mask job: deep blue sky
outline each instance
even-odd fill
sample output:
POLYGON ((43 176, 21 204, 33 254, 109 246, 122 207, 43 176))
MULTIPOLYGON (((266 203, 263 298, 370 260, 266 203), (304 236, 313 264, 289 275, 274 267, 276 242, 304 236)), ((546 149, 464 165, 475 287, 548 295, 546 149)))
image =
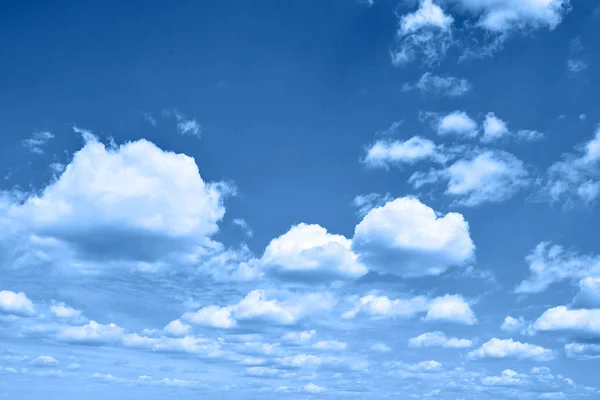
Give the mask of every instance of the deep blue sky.
MULTIPOLYGON (((427 393, 419 384, 404 388, 413 378, 426 383, 429 376, 406 376, 410 364, 437 359, 448 375, 423 387, 440 389, 439 398, 471 398, 473 385, 483 387, 489 398, 535 398, 540 392, 599 397, 584 386, 593 386, 598 361, 565 356, 564 344, 600 342, 600 327, 579 334, 580 327, 543 329, 534 323, 546 309, 564 305, 575 311, 581 279, 600 276, 597 229, 600 219, 594 197, 584 202, 578 192, 582 185, 598 185, 598 160, 586 159, 584 145, 593 141, 600 118, 600 83, 596 74, 600 53, 595 43, 600 34, 600 13, 595 1, 551 0, 554 11, 502 0, 495 5, 468 8, 481 0, 436 1, 313 1, 97 2, 8 2, 0 6, 0 181, 4 202, 0 210, 5 255, 0 258, 0 291, 23 292, 36 306, 35 316, 8 310, 0 323, 1 352, 30 357, 25 361, 0 361, 0 367, 16 370, 0 377, 0 396, 19 397, 79 398, 100 379, 93 373, 114 375, 109 390, 127 390, 127 398, 163 397, 173 389, 159 378, 184 379, 195 384, 184 395, 251 399, 287 385, 292 396, 358 396, 353 385, 378 387, 375 396, 427 393), (61 339, 59 322, 48 322, 47 307, 58 301, 82 311, 82 320, 67 322, 75 327, 91 319, 105 325, 114 322, 130 335, 147 328, 160 329, 183 314, 209 305, 232 306, 254 289, 267 290, 267 299, 330 291, 337 304, 323 318, 308 312, 291 326, 222 328, 194 326, 194 337, 242 339, 244 333, 255 332, 254 342, 279 344, 283 331, 317 330, 318 337, 348 343, 338 355, 369 360, 368 372, 343 372, 341 367, 298 368, 293 378, 283 375, 282 358, 317 351, 280 345, 281 353, 261 355, 267 376, 252 379, 236 357, 196 363, 197 355, 134 351, 119 339, 101 340, 93 346, 61 339), (193 233, 221 243, 217 255, 237 251, 243 242, 248 250, 227 265, 233 269, 241 262, 255 263, 264 276, 230 283, 207 271, 224 267, 204 253, 189 267, 179 257, 161 261, 157 271, 140 273, 137 263, 148 259, 151 234, 175 255, 192 238, 180 243, 164 231, 141 232, 139 214, 155 196, 140 195, 139 203, 104 203, 63 216, 55 207, 82 201, 85 190, 98 194, 99 180, 68 181, 60 175, 65 166, 84 175, 108 166, 84 151, 96 142, 74 131, 73 127, 90 131, 107 146, 104 155, 123 154, 117 146, 145 139, 162 150, 147 157, 155 172, 136 156, 115 167, 114 176, 134 164, 158 180, 157 190, 173 196, 147 212, 151 216, 167 213, 182 197, 192 203, 198 192, 166 187, 183 166, 168 170, 155 158, 171 151, 193 157, 204 182, 227 181, 237 194, 224 197, 224 216, 215 219, 218 229, 193 233), (398 248, 370 232, 368 254, 384 252, 373 266, 359 243, 355 197, 372 193, 391 200, 411 195, 438 213, 459 212, 469 224, 468 235, 476 247, 471 259, 446 260, 457 247, 427 258, 431 248, 398 248), (311 255, 320 272, 307 281, 282 273, 302 263, 294 254, 270 264, 263 253, 271 241, 299 223, 317 224, 352 241, 352 251, 370 272, 361 278, 331 282, 326 270, 337 267, 338 256, 311 255), (395 317, 371 322, 370 318, 339 319, 353 301, 373 290, 392 299, 450 294, 464 297, 477 316, 477 324, 429 323, 395 317), (516 165, 501 164, 503 172, 475 182, 472 191, 454 195, 445 192, 455 164, 471 161, 487 151, 497 160, 520 159, 525 176, 510 175, 516 165), (515 286, 532 275, 525 257, 546 240, 569 249, 556 263, 550 287, 516 294, 515 286), (471 359, 466 354, 494 337, 542 346, 555 354, 550 360, 524 360, 515 355, 492 361, 471 359), (414 162, 393 155, 371 164, 366 155, 377 143, 400 145, 415 135, 434 142, 447 159, 437 164, 429 154, 414 162), (390 57, 411 39, 432 32, 438 44, 451 36, 454 44, 431 65, 418 54, 412 62, 394 66, 390 57), (474 341, 471 349, 408 348, 407 340, 429 330, 474 341), (463 111, 478 124, 476 139, 439 133, 438 123, 452 111, 463 111), (451 28, 441 28, 430 21, 403 35, 403 17, 429 5, 453 17, 451 28), (438 87, 418 88, 415 84, 426 74, 467 81, 470 89, 452 97, 438 87), (403 264, 415 255, 444 267, 443 275, 407 276, 403 264), (541 387, 532 366, 544 366, 575 381, 576 387, 541 387), (482 141, 484 118, 492 111, 511 131, 495 143, 482 141), (512 11, 517 16, 497 31, 484 24, 485 17, 499 11, 512 11), (497 376, 508 368, 528 383, 492 386, 484 376, 497 376), (502 332, 500 326, 506 316, 524 316, 529 331, 502 332), (87 274, 78 271, 92 242, 102 254, 87 274), (414 172, 435 172, 435 182, 418 188, 407 180, 414 172), (392 348, 386 354, 362 347, 377 324, 377 341, 392 348), (486 57, 460 57, 493 40, 502 44, 486 57), (152 383, 132 382, 131 373, 146 364, 152 383), (178 130, 177 122, 192 121, 202 126, 199 136, 178 130), (32 365, 39 355, 53 356, 59 365, 40 369, 32 365), (517 139, 520 130, 543 132, 543 139, 529 142, 517 139), (447 382, 472 379, 460 395, 447 388, 447 382), (482 187, 496 187, 475 205, 467 202, 482 187), (131 368, 93 360, 113 357, 128 361, 131 368), (40 250, 31 235, 59 242, 40 250), (89 171, 72 157, 77 151, 91 159, 89 171), (127 254, 127 263, 115 267, 109 253, 127 254), (568 189, 555 197, 549 189, 557 182, 566 182, 568 189), (59 375, 72 390, 41 374, 46 370, 59 375), (50 132, 34 152, 31 139, 41 132, 50 132), (478 375, 457 377, 450 371, 459 366, 478 375), (254 234, 248 237, 233 220, 242 218, 254 234), (54 324, 48 332, 32 334, 30 326, 54 324), (31 200, 40 197, 50 206, 38 212, 31 200), (68 371, 69 356, 76 356, 81 369, 68 371), (180 363, 168 373, 157 367, 175 362, 180 363), (403 121, 394 132, 383 133, 396 121, 403 121), (40 222, 56 212, 58 222, 40 222), (285 289, 287 294, 268 294, 274 288, 285 289), (551 165, 568 160, 559 172, 551 165), (225 381, 237 387, 220 391, 225 381), (282 269, 281 274, 268 273, 268 268, 282 269), (55 185, 55 195, 44 194, 55 185)), ((398 237, 422 230, 386 215, 398 237)), ((138 181, 131 177, 106 181, 123 194, 138 181)), ((600 303, 581 308, 589 320, 600 303)), ((587 358, 598 358, 600 349, 585 348, 587 358)), ((424 226, 433 241, 440 227, 424 226)), ((466 168, 476 176, 480 163, 466 168)), ((592 293, 600 300, 600 283, 592 293)))

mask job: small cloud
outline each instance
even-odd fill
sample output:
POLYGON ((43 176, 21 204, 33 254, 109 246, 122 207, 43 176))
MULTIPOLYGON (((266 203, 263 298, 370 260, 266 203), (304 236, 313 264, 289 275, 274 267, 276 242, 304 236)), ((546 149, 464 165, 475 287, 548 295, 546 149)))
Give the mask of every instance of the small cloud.
POLYGON ((157 125, 157 121, 155 117, 149 112, 144 112, 143 115, 144 120, 153 126, 155 126, 157 125))
POLYGON ((49 141, 55 137, 51 132, 45 131, 40 132, 34 132, 31 137, 27 138, 28 139, 23 140, 23 145, 28 148, 30 152, 38 154, 44 154, 43 146, 49 141))
POLYGON ((583 121, 584 120, 586 120, 587 116, 585 113, 583 113, 579 115, 579 119, 583 121))
POLYGON ((176 109, 170 110, 163 110, 162 113, 163 117, 169 117, 173 116, 177 122, 177 128, 180 134, 185 135, 190 135, 200 137, 202 131, 202 127, 196 119, 191 119, 176 109))
POLYGON ((438 96, 459 97, 464 95, 471 90, 471 85, 467 79, 448 76, 439 76, 426 71, 415 84, 405 84, 403 88, 405 91, 408 90, 417 89, 424 93, 431 93, 438 96))
POLYGON ((232 221, 232 225, 233 224, 241 228, 245 235, 250 238, 253 237, 253 231, 245 220, 241 218, 237 218, 232 221))
POLYGON ((589 65, 585 62, 581 60, 577 59, 569 59, 567 62, 567 66, 570 72, 575 73, 581 72, 587 69, 589 65))

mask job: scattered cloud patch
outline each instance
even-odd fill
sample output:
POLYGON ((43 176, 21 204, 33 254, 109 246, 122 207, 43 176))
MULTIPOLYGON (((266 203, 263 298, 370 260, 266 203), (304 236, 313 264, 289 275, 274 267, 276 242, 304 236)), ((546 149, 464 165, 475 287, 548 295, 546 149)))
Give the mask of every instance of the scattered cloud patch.
POLYGON ((600 309, 570 309, 565 306, 558 306, 547 310, 534 322, 532 328, 537 331, 559 331, 571 333, 580 337, 585 337, 600 338, 600 309))
POLYGON ((583 360, 589 360, 600 359, 600 344, 586 343, 570 343, 565 345, 564 349, 566 357, 570 359, 583 360))
POLYGON ((506 316, 501 326, 501 330, 503 331, 512 332, 517 332, 521 330, 526 327, 526 321, 522 318, 524 317, 515 318, 511 316, 506 316))
POLYGON ((489 143, 501 139, 511 134, 507 126, 506 122, 499 118, 492 112, 487 114, 483 123, 483 135, 481 141, 485 143, 489 143))
POLYGON ((478 135, 479 132, 477 123, 465 112, 461 111, 454 111, 440 118, 437 124, 437 131, 438 135, 443 136, 454 135, 468 138, 472 138, 478 135))
POLYGON ((393 141, 384 139, 376 141, 372 146, 367 149, 367 153, 362 162, 367 166, 373 168, 387 168, 391 165, 399 166, 403 164, 411 165, 421 161, 429 160, 435 162, 443 162, 445 158, 439 147, 432 141, 419 136, 414 136, 409 139, 402 141, 395 140, 393 141))
POLYGON ((409 346, 417 348, 428 348, 432 347, 453 348, 458 349, 465 348, 473 347, 473 342, 468 339, 461 339, 453 337, 447 337, 443 332, 437 331, 432 332, 428 332, 412 338, 409 341, 409 346))
POLYGON ((243 231, 246 236, 250 238, 253 237, 253 231, 245 220, 241 218, 236 218, 231 222, 235 225, 239 227, 243 231))
POLYGON ((403 87, 406 91, 416 89, 425 94, 432 94, 437 96, 458 97, 464 96, 473 88, 467 79, 441 75, 436 75, 430 72, 425 72, 415 84, 405 84, 403 87))
POLYGON ((460 323, 468 325, 473 325, 478 322, 476 317, 469 305, 461 295, 446 295, 437 298, 432 301, 426 316, 425 317, 425 321, 443 321, 460 323))
POLYGON ((10 314, 21 316, 33 316, 35 313, 35 308, 33 302, 22 292, 17 293, 12 291, 6 290, 2 290, 0 293, 0 311, 5 313, 10 314))
POLYGON ((51 132, 45 131, 35 132, 28 138, 23 140, 23 144, 30 152, 38 154, 43 154, 44 152, 43 148, 49 141, 55 137, 51 132))
POLYGON ((477 349, 472 351, 467 354, 467 358, 471 360, 498 359, 512 358, 512 359, 543 362, 552 360, 555 356, 552 351, 543 347, 531 344, 518 342, 511 339, 503 339, 493 338, 477 349))
POLYGON ((393 199, 389 193, 383 195, 376 193, 370 193, 363 195, 358 195, 354 198, 352 203, 357 209, 357 213, 359 217, 364 217, 368 212, 377 207, 382 206, 393 199))

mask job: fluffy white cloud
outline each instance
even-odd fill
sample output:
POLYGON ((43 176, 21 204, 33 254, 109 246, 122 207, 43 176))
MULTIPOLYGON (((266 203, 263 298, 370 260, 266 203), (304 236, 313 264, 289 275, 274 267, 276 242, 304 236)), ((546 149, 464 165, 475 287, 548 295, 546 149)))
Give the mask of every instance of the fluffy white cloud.
POLYGON ((467 339, 451 338, 447 337, 443 332, 436 331, 434 332, 428 332, 412 338, 409 341, 409 346, 419 348, 439 347, 446 348, 468 348, 473 346, 473 342, 467 339))
POLYGON ((320 393, 325 391, 326 389, 313 383, 309 383, 304 386, 304 390, 309 393, 320 393))
POLYGON ((464 265, 473 259, 475 247, 469 235, 469 226, 460 213, 449 213, 443 216, 415 198, 406 197, 393 200, 380 207, 372 209, 355 228, 352 247, 359 256, 359 260, 371 270, 403 276, 439 275, 451 267, 464 265))
POLYGON ((294 344, 301 345, 306 344, 313 340, 317 333, 314 329, 309 331, 303 331, 297 332, 293 331, 287 332, 281 337, 282 340, 294 344))
POLYGON ((88 345, 96 345, 115 344, 121 340, 125 332, 125 330, 113 323, 106 325, 97 323, 96 321, 91 320, 86 325, 80 326, 61 326, 56 334, 56 339, 64 342, 88 345))
POLYGON ((265 290, 253 290, 236 304, 222 307, 214 305, 204 307, 195 312, 188 312, 183 315, 182 319, 194 324, 223 328, 232 328, 243 322, 267 322, 285 325, 293 324, 314 313, 331 310, 337 301, 330 293, 313 293, 298 295, 289 294, 283 298, 272 298, 265 290))
POLYGON ((28 238, 29 252, 44 260, 81 268, 106 268, 123 265, 149 269, 155 268, 168 261, 183 264, 193 263, 208 244, 208 237, 217 231, 219 222, 225 213, 222 201, 227 186, 221 183, 210 184, 203 181, 193 158, 161 150, 149 141, 141 140, 108 148, 97 140, 90 132, 77 129, 84 137, 86 142, 60 176, 39 194, 33 194, 20 203, 15 203, 3 211, 5 218, 21 229, 22 237, 28 238))
POLYGON ((312 344, 311 347, 314 349, 328 351, 342 351, 346 350, 347 346, 347 343, 335 340, 326 340, 324 341, 319 341, 312 344))
POLYGON ((547 172, 547 179, 543 191, 549 197, 552 202, 562 202, 567 209, 577 202, 588 204, 594 203, 600 194, 600 126, 596 131, 594 137, 589 141, 576 147, 574 152, 563 154, 562 160, 557 162, 550 166, 547 172))
POLYGON ((437 124, 437 132, 440 136, 455 135, 470 138, 474 137, 478 135, 478 126, 476 122, 468 116, 468 114, 462 111, 454 111, 440 118, 437 124))
POLYGON ((591 276, 600 276, 600 256, 586 255, 582 255, 572 252, 567 251, 561 246, 557 245, 553 245, 547 242, 540 242, 526 258, 529 265, 531 276, 519 284, 515 290, 518 293, 537 293, 546 290, 551 284, 565 280, 581 279, 591 276))
POLYGON ((600 344, 578 343, 569 343, 564 346, 565 354, 566 357, 572 359, 585 360, 600 359, 600 344))
POLYGON ((576 335, 600 338, 600 309, 577 309, 575 310, 569 309, 565 306, 558 306, 547 310, 534 322, 532 328, 537 331, 561 331, 570 332, 576 335))
POLYGON ((82 314, 80 310, 75 309, 63 303, 57 303, 50 306, 50 310, 52 314, 59 318, 64 319, 74 319, 81 318, 82 314))
POLYGON ((511 332, 515 332, 519 331, 525 327, 526 323, 526 321, 521 317, 518 318, 518 319, 511 316, 507 316, 504 320, 502 325, 501 326, 501 330, 511 332))
POLYGON ((10 314, 22 316, 31 316, 35 314, 35 308, 33 302, 22 292, 15 292, 6 290, 2 290, 0 293, 0 311, 10 314))
POLYGON ((600 308, 600 277, 589 276, 579 281, 579 291, 575 298, 573 302, 575 306, 585 308, 600 308))
POLYGON ((327 279, 340 279, 357 278, 367 273, 367 268, 358 262, 358 256, 351 251, 351 241, 343 236, 328 233, 326 229, 318 225, 310 225, 302 223, 293 227, 286 233, 272 240, 268 245, 260 261, 265 271, 280 277, 305 280, 314 279, 320 280, 327 279))
POLYGON ((457 161, 447 168, 440 170, 433 170, 427 173, 418 172, 412 175, 409 180, 416 188, 442 180, 449 180, 445 194, 456 198, 457 203, 466 206, 475 206, 487 202, 499 202, 507 200, 528 184, 528 174, 521 160, 507 152, 487 150, 473 157, 457 161))
POLYGON ((31 365, 37 367, 55 367, 59 364, 58 360, 51 356, 41 355, 40 356, 33 360, 32 359, 31 365))
POLYGON ((181 320, 177 319, 170 322, 165 326, 164 331, 169 334, 173 336, 179 337, 183 337, 189 334, 191 330, 191 326, 184 324, 181 320))
POLYGON ((472 360, 489 359, 498 359, 511 358, 520 360, 537 361, 548 361, 554 359, 555 355, 552 351, 543 347, 526 343, 522 343, 511 339, 503 339, 493 338, 484 344, 479 348, 468 353, 467 358, 472 360))
POLYGON ((399 22, 399 27, 397 35, 398 43, 398 47, 392 53, 392 63, 395 65, 401 65, 411 62, 420 54, 426 64, 436 64, 443 58, 452 42, 451 28, 454 20, 450 15, 446 14, 442 8, 431 0, 420 0, 418 9, 411 13, 401 16, 399 22))
POLYGON ((367 149, 367 153, 363 161, 368 167, 387 167, 390 165, 413 164, 419 161, 428 160, 438 162, 442 162, 445 158, 433 141, 418 136, 414 136, 409 139, 402 141, 378 140, 372 146, 367 149))
POLYGON ((507 126, 506 122, 499 118, 492 112, 487 114, 483 123, 483 135, 481 139, 482 142, 487 143, 498 140, 511 134, 507 126))
POLYGON ((404 86, 405 90, 417 89, 423 93, 431 93, 435 95, 453 97, 459 97, 468 93, 471 89, 471 85, 467 79, 448 76, 439 76, 429 72, 425 72, 417 82, 413 85, 408 84, 404 86))
POLYGON ((461 295, 446 295, 433 300, 430 304, 429 309, 425 318, 426 321, 444 321, 462 323, 468 325, 472 325, 478 322, 474 313, 471 309, 469 305, 461 295))
POLYGON ((513 386, 526 384, 528 382, 523 378, 527 378, 525 376, 521 375, 514 371, 509 369, 503 370, 500 376, 486 376, 481 378, 481 383, 486 386, 513 386))

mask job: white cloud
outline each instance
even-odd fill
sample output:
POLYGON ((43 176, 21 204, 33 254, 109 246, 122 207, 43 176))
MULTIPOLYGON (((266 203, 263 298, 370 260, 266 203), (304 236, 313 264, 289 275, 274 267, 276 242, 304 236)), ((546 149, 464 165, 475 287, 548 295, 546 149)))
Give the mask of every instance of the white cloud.
POLYGON ((585 360, 600 359, 600 344, 578 343, 569 343, 564 346, 565 354, 566 357, 572 359, 585 360))
POLYGON ((583 71, 587 69, 588 65, 585 61, 578 59, 577 59, 572 58, 567 60, 567 66, 568 70, 572 73, 578 73, 583 71))
POLYGON ((483 125, 483 135, 481 141, 485 143, 489 143, 510 135, 510 132, 507 126, 506 122, 497 117, 493 112, 487 113, 483 125))
POLYGON ((439 275, 451 267, 464 265, 473 259, 475 247, 469 235, 469 226, 460 213, 449 213, 443 216, 415 198, 406 197, 393 200, 380 207, 372 209, 356 227, 351 247, 359 256, 359 260, 370 269, 400 276, 416 276, 439 275))
POLYGON ((177 319, 170 322, 165 326, 164 331, 169 334, 178 337, 183 337, 189 334, 191 330, 191 326, 184 324, 181 320, 177 319))
POLYGON ((300 332, 293 331, 287 332, 280 338, 284 341, 299 345, 306 344, 313 340, 317 333, 314 329, 309 331, 298 331, 300 332))
POLYGON ((224 183, 207 183, 203 181, 193 158, 184 155, 164 151, 144 139, 108 149, 95 138, 91 132, 75 128, 86 140, 84 147, 76 153, 64 172, 39 194, 32 194, 21 203, 15 202, 0 212, 20 234, 28 249, 29 257, 37 257, 37 262, 52 263, 65 267, 103 269, 118 266, 135 267, 150 271, 166 264, 188 265, 194 263, 209 244, 208 237, 216 232, 225 210, 222 204, 223 196, 231 190, 224 183))
POLYGON ((383 195, 376 193, 371 193, 363 195, 359 195, 354 198, 352 203, 357 209, 357 214, 362 218, 370 211, 374 208, 382 206, 393 199, 389 193, 383 195))
POLYGON ((593 276, 588 276, 579 281, 579 291, 574 299, 573 304, 578 307, 587 308, 600 308, 600 276, 597 277, 593 276))
POLYGON ((547 310, 534 322, 532 328, 537 331, 559 331, 570 332, 576 335, 596 338, 600 337, 600 309, 569 309, 565 306, 558 306, 547 310))
POLYGON ((253 237, 253 231, 245 220, 241 218, 236 218, 231 222, 235 225, 240 227, 243 231, 246 236, 250 238, 253 237))
POLYGON ((293 227, 286 233, 274 239, 268 244, 260 261, 265 271, 279 277, 286 278, 307 280, 342 279, 352 279, 357 278, 367 273, 367 268, 358 262, 358 256, 352 252, 351 247, 352 242, 343 236, 328 233, 326 229, 316 224, 310 225, 302 223, 293 227))
POLYGON ((80 310, 77 310, 63 303, 57 303, 50 306, 50 311, 57 317, 63 319, 74 319, 81 318, 82 314, 80 310))
POLYGON ((0 293, 0 311, 10 314, 22 316, 31 316, 35 314, 35 308, 33 302, 22 292, 18 292, 18 293, 6 290, 2 290, 0 293))
POLYGON ((309 393, 320 393, 325 391, 326 389, 313 383, 309 383, 304 386, 304 390, 309 393))
POLYGON ((404 88, 408 90, 415 88, 419 90, 423 93, 431 93, 435 95, 453 97, 458 97, 463 96, 471 90, 471 85, 467 79, 450 76, 439 76, 429 72, 425 72, 417 82, 413 85, 405 85, 404 88))
POLYGON ((551 350, 535 345, 519 342, 512 339, 503 339, 493 338, 484 344, 479 348, 468 353, 467 358, 472 360, 489 359, 498 359, 511 358, 519 360, 538 361, 551 361, 555 356, 551 350))
POLYGON ((545 137, 544 133, 535 130, 531 130, 524 129, 517 131, 514 135, 517 140, 517 141, 524 142, 532 142, 541 140, 545 137))
POLYGON ((163 110, 162 115, 166 117, 174 116, 177 122, 177 128, 179 133, 183 135, 192 135, 200 138, 202 131, 202 127, 196 119, 189 118, 185 115, 176 109, 170 110, 163 110))
POLYGON ((437 124, 437 133, 441 136, 454 135, 472 138, 478 135, 478 126, 476 122, 468 116, 468 114, 462 111, 454 111, 440 118, 437 124))
POLYGON ((56 334, 56 339, 64 342, 88 345, 97 345, 114 344, 120 341, 124 334, 125 330, 113 323, 107 325, 96 323, 98 322, 92 320, 85 325, 81 326, 61 326, 56 334))
POLYGON ((405 141, 398 141, 380 140, 375 142, 371 147, 367 149, 367 153, 363 161, 368 167, 382 167, 386 168, 390 165, 413 164, 419 161, 430 160, 436 162, 442 162, 445 158, 433 141, 418 136, 414 136, 405 141))
POLYGON ((196 325, 216 327, 217 328, 231 328, 236 326, 236 322, 232 317, 233 307, 220 307, 215 305, 211 305, 202 308, 194 312, 187 312, 181 318, 196 325))
POLYGON ((371 350, 380 353, 387 353, 391 351, 392 349, 387 345, 383 343, 376 343, 371 346, 371 350))
POLYGON ((82 368, 82 365, 77 363, 72 363, 68 365, 67 369, 73 371, 78 370, 82 368))
POLYGON ((59 364, 58 360, 51 356, 41 355, 40 356, 33 360, 32 359, 31 365, 37 367, 55 367, 59 364))
POLYGON ((314 349, 328 351, 342 351, 346 350, 347 346, 347 343, 335 340, 326 340, 324 341, 319 341, 312 344, 311 347, 314 349))
POLYGON ((409 346, 419 348, 441 347, 444 348, 454 348, 458 349, 463 348, 468 348, 473 346, 473 342, 467 339, 451 338, 447 337, 443 332, 437 331, 433 332, 428 332, 412 338, 409 341, 409 346))
POLYGON ((507 200, 517 193, 520 189, 529 184, 528 179, 528 174, 521 160, 507 152, 487 150, 471 158, 459 160, 447 168, 440 170, 433 170, 427 173, 418 172, 412 175, 409 180, 416 188, 442 180, 449 180, 445 194, 456 198, 456 203, 465 206, 475 206, 488 202, 499 202, 507 200))
POLYGON ((504 320, 502 325, 501 326, 501 330, 509 332, 515 332, 519 331, 525 327, 526 325, 526 321, 525 321, 522 316, 517 319, 511 316, 507 316, 504 320))
POLYGON ((523 385, 527 383, 526 377, 510 369, 507 369, 502 372, 500 376, 486 376, 481 378, 481 383, 486 386, 514 386, 523 385))
POLYGON ((578 202, 586 204, 593 204, 600 195, 600 125, 596 131, 594 137, 589 141, 576 147, 574 152, 563 154, 561 161, 556 162, 548 168, 546 182, 543 191, 550 199, 553 203, 560 202, 567 208, 578 202))
POLYGON ((23 140, 23 145, 29 149, 33 153, 40 154, 44 154, 43 146, 49 141, 54 138, 54 134, 50 132, 46 131, 40 132, 34 132, 31 137, 27 138, 28 139, 23 140))
POLYGON ((519 284, 515 289, 516 293, 538 293, 547 289, 551 284, 565 280, 583 279, 589 276, 600 276, 600 256, 582 255, 572 252, 567 251, 561 246, 552 244, 548 242, 540 242, 526 258, 529 265, 531 276, 519 284))
POLYGON ((461 295, 446 295, 434 299, 431 303, 425 319, 427 321, 444 321, 462 323, 468 325, 472 325, 478 322, 474 313, 471 309, 469 305, 461 295))
POLYGON ((395 65, 401 65, 411 62, 416 58, 418 53, 420 53, 425 63, 432 65, 439 63, 446 53, 452 42, 451 26, 454 20, 450 15, 446 14, 442 8, 431 0, 420 0, 418 9, 411 13, 401 16, 399 20, 399 27, 397 35, 398 47, 392 53, 392 63, 395 65))
POLYGON ((213 340, 205 338, 192 336, 186 336, 181 338, 161 337, 148 337, 133 333, 124 335, 121 342, 121 345, 128 348, 141 349, 159 352, 173 352, 198 355, 213 358, 221 355, 219 343, 213 340))

